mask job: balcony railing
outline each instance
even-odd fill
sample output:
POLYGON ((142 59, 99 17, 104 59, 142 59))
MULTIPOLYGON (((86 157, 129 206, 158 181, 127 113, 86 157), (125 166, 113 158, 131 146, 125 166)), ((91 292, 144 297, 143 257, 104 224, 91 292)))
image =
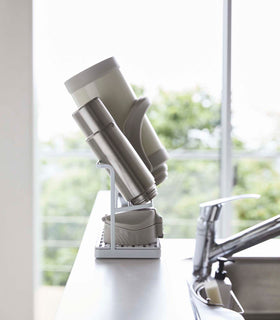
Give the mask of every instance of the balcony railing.
MULTIPOLYGON (((179 161, 194 160, 200 160, 219 161, 220 157, 218 150, 174 150, 169 152, 170 159, 179 161)), ((90 150, 80 150, 78 151, 59 152, 53 151, 42 152, 40 155, 40 160, 47 161, 57 159, 87 159, 92 160, 93 167, 96 159, 90 150)), ((59 215, 57 216, 52 215, 52 216, 41 216, 41 222, 43 226, 49 224, 65 225, 70 223, 85 228, 88 220, 88 216, 63 216, 59 215)), ((238 160, 250 159, 263 161, 264 160, 274 160, 280 158, 280 152, 275 152, 271 153, 267 152, 255 152, 237 151, 233 153, 233 159, 238 160)), ((62 240, 59 236, 55 239, 49 239, 48 237, 42 240, 42 249, 71 248, 79 248, 81 239, 69 240, 62 240)), ((196 219, 192 218, 188 219, 184 218, 164 217, 165 224, 171 227, 182 226, 187 226, 195 230, 196 223, 196 219)), ((65 265, 59 263, 54 265, 45 262, 42 266, 42 272, 69 273, 73 265, 69 264, 65 265)), ((255 224, 256 220, 246 220, 244 227, 250 225, 255 224)), ((94 194, 91 201, 94 202, 94 194)))

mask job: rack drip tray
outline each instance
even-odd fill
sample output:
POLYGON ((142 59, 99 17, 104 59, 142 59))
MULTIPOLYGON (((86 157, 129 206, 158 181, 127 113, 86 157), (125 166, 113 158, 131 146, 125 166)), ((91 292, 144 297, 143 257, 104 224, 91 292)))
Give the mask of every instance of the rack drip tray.
POLYGON ((112 249, 110 244, 104 242, 104 230, 96 244, 95 251, 95 257, 98 258, 137 258, 142 259, 149 258, 153 258, 157 259, 161 257, 161 250, 160 241, 158 238, 156 242, 144 245, 134 245, 130 246, 120 245, 115 245, 112 249))

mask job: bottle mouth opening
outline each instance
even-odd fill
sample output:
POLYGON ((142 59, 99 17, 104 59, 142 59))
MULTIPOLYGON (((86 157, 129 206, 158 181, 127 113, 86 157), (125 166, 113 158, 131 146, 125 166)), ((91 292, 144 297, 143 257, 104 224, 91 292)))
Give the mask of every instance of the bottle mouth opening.
POLYGON ((139 205, 150 201, 158 194, 157 190, 156 185, 152 185, 149 189, 144 192, 131 200, 131 203, 134 205, 139 205))

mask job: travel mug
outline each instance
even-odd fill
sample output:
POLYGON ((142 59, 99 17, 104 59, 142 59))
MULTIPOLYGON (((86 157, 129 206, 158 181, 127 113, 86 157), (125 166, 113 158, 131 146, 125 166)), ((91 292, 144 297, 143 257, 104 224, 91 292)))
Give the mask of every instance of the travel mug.
POLYGON ((65 82, 66 87, 73 98, 77 106, 79 107, 96 97, 100 98, 115 120, 117 124, 122 131, 128 138, 130 142, 154 176, 156 184, 162 183, 167 176, 167 166, 165 162, 168 158, 167 151, 161 143, 145 112, 148 105, 137 100, 134 92, 131 87, 127 82, 119 69, 119 65, 114 57, 112 57, 98 63, 74 76, 65 82), (127 125, 129 118, 133 118, 129 125, 127 125), (135 134, 135 128, 141 132, 135 134))

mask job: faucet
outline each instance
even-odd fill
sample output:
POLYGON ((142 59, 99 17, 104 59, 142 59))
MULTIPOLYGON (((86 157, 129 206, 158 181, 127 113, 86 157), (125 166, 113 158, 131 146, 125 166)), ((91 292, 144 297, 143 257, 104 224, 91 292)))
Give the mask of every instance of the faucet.
POLYGON ((224 203, 230 202, 235 200, 249 198, 259 198, 261 195, 253 194, 246 194, 242 195, 217 199, 212 201, 206 202, 200 204, 200 215, 198 220, 197 229, 195 251, 193 261, 193 274, 203 281, 210 275, 212 265, 220 256, 228 257, 235 253, 265 241, 276 236, 280 235, 280 215, 264 221, 234 235, 218 243, 216 242, 215 235, 215 223, 219 217, 224 203))

